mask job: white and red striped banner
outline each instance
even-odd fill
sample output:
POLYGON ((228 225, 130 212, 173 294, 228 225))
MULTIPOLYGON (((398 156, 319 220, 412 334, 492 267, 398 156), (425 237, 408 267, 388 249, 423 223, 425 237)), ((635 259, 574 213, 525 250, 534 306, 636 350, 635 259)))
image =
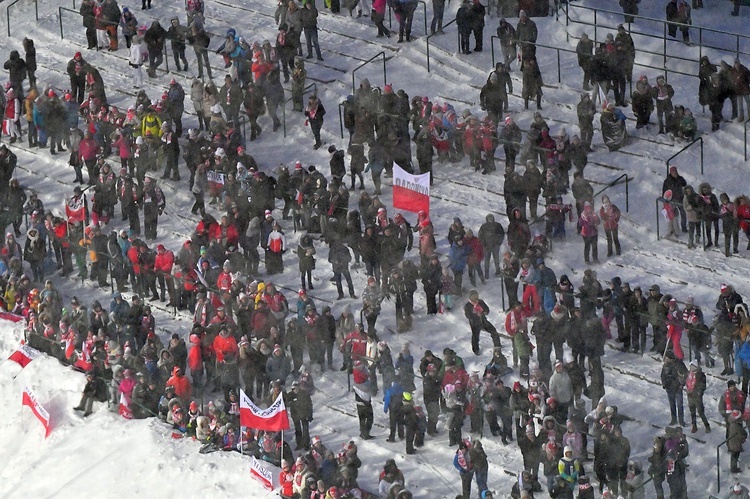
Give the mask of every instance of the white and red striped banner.
POLYGON ((251 458, 251 465, 250 472, 251 476, 260 482, 267 490, 274 490, 274 473, 264 465, 265 463, 258 461, 253 455, 251 458))
POLYGON ((132 411, 130 407, 130 403, 128 399, 123 392, 120 394, 119 409, 119 413, 123 418, 128 419, 132 419, 133 417, 132 411))
POLYGON ((24 344, 9 357, 9 360, 12 360, 16 362, 24 368, 32 361, 36 358, 42 354, 39 351, 25 344, 24 344))
POLYGON ((429 215, 430 195, 430 174, 414 175, 408 173, 396 165, 393 166, 393 208, 400 209, 416 213, 423 211, 429 215))
POLYGON ((606 93, 603 90, 602 85, 598 85, 597 84, 599 100, 600 98, 601 109, 604 110, 608 107, 609 103, 606 93))
POLYGON ((249 399, 243 390, 240 390, 240 425, 258 430, 271 431, 280 431, 290 428, 287 412, 283 398, 283 394, 280 394, 271 406, 266 409, 260 409, 249 399))
POLYGON ((41 422, 45 429, 45 438, 48 437, 51 431, 50 418, 48 413, 38 401, 35 396, 28 387, 25 386, 22 397, 22 405, 28 406, 37 419, 41 422))
POLYGON ((83 196, 77 198, 75 197, 70 198, 66 204, 65 209, 66 214, 69 223, 73 224, 85 221, 85 213, 86 209, 85 200, 83 196))

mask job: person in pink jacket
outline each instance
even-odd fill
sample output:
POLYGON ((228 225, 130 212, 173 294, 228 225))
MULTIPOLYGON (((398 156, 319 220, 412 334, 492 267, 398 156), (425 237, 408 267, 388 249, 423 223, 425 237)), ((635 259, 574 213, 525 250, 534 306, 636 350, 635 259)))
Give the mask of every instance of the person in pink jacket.
POLYGON ((387 7, 387 3, 386 0, 373 0, 372 7, 372 12, 371 16, 373 21, 378 29, 378 33, 377 37, 379 38, 384 36, 390 38, 391 33, 384 25, 385 12, 387 7))
POLYGON ((605 233, 607 241, 607 256, 611 257, 613 253, 613 244, 615 252, 618 257, 621 253, 618 230, 621 213, 618 207, 612 203, 607 195, 603 195, 601 199, 602 205, 599 210, 599 214, 605 233))
POLYGON ((79 160, 85 164, 87 169, 89 179, 88 181, 89 185, 93 185, 98 175, 96 164, 97 164, 97 156, 101 150, 100 147, 89 130, 85 130, 84 139, 80 141, 78 152, 79 156, 79 160))
POLYGON ((128 166, 132 160, 133 154, 133 148, 134 144, 131 136, 123 134, 120 130, 116 130, 114 133, 117 138, 112 144, 112 148, 116 150, 120 158, 122 168, 128 168, 128 166))
POLYGON ((594 263, 598 263, 598 245, 597 241, 598 235, 598 225, 602 222, 594 211, 593 204, 587 201, 584 204, 584 209, 579 218, 578 223, 579 231, 584 241, 584 259, 586 264, 590 264, 590 253, 593 258, 594 263))

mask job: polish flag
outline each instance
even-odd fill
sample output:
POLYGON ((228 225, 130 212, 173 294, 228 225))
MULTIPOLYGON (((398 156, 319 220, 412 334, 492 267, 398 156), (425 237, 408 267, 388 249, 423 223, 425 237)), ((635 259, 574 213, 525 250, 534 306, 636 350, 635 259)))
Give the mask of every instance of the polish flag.
POLYGON ((429 214, 430 194, 430 174, 414 175, 408 173, 396 165, 393 166, 393 208, 400 209, 416 213, 422 211, 429 214))
POLYGON ((598 90, 598 94, 601 104, 601 109, 604 110, 608 107, 609 103, 609 102, 606 95, 603 90, 601 85, 597 85, 598 90))
POLYGON ((73 224, 85 221, 86 217, 86 211, 85 198, 81 196, 77 198, 75 197, 70 198, 66 204, 65 209, 66 215, 68 219, 68 223, 73 224))
POLYGON ((260 482, 266 489, 270 490, 274 490, 273 481, 273 475, 271 471, 267 469, 253 456, 251 459, 251 465, 250 472, 251 476, 260 482))
POLYGON ((24 368, 32 361, 36 358, 42 354, 39 351, 25 344, 24 344, 9 357, 9 360, 12 360, 16 362, 24 368))
POLYGON ((7 320, 13 322, 19 322, 25 319, 24 318, 23 316, 7 312, 2 311, 1 313, 0 311, 0 319, 5 320, 7 320))
POLYGON ((124 393, 120 393, 119 409, 119 413, 123 418, 128 419, 132 419, 133 415, 130 407, 130 403, 124 393))
POLYGON ((50 418, 48 413, 38 401, 35 396, 28 387, 25 386, 22 397, 22 405, 28 406, 37 419, 41 422, 45 429, 45 438, 48 437, 51 431, 50 418))
POLYGON ((273 404, 266 409, 260 409, 249 399, 243 390, 240 390, 240 425, 258 430, 271 431, 280 431, 290 428, 287 412, 283 398, 283 393, 279 395, 273 404))

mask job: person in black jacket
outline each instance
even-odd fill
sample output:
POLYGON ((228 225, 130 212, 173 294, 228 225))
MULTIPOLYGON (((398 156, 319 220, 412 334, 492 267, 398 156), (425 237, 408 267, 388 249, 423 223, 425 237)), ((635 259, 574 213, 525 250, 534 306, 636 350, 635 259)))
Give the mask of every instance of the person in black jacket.
POLYGON ((83 417, 88 417, 92 412, 94 401, 105 402, 108 398, 108 392, 106 384, 103 378, 96 376, 96 374, 93 370, 89 370, 86 374, 87 383, 84 388, 81 400, 78 406, 74 407, 74 410, 79 411, 84 411, 83 417))
POLYGON ((351 260, 351 255, 348 247, 344 245, 341 241, 337 240, 331 244, 328 259, 332 266, 335 281, 337 288, 339 300, 344 298, 342 282, 342 276, 346 279, 350 297, 354 299, 356 297, 351 276, 349 269, 349 264, 351 260))
POLYGON ((471 53, 470 46, 470 36, 472 29, 472 24, 471 5, 469 0, 465 0, 458 10, 455 18, 458 29, 460 45, 460 53, 465 54, 471 53))
POLYGON ((16 49, 10 52, 9 60, 5 62, 4 67, 9 73, 9 80, 11 87, 15 90, 17 98, 22 101, 24 100, 23 87, 23 82, 27 77, 28 71, 26 62, 21 58, 19 53, 16 49))
POLYGON ((479 355, 479 333, 484 329, 491 335, 494 347, 501 346, 499 334, 495 328, 486 317, 490 310, 485 301, 480 299, 477 290, 472 290, 469 294, 469 300, 464 307, 464 313, 469 322, 472 334, 471 342, 473 351, 475 355, 479 355))
POLYGON ((163 53, 168 32, 160 25, 159 21, 153 21, 152 25, 146 32, 144 36, 144 40, 147 46, 149 59, 149 67, 147 70, 148 75, 153 79, 156 75, 156 69, 163 63, 163 53))
POLYGON ((324 120, 324 116, 326 111, 319 99, 317 94, 313 93, 309 99, 308 106, 304 113, 307 118, 315 140, 314 150, 317 150, 322 144, 320 133, 324 120))
POLYGON ((87 63, 82 57, 81 52, 76 52, 73 58, 68 62, 67 71, 70 81, 71 92, 73 99, 80 104, 83 102, 86 82, 86 75, 84 69, 87 63))
POLYGON ((25 60, 29 82, 30 87, 36 87, 36 81, 35 72, 37 68, 36 57, 36 51, 34 45, 34 41, 29 38, 24 38, 23 42, 23 46, 25 53, 25 60))
POLYGON ((94 0, 84 0, 81 5, 79 12, 82 17, 82 23, 85 31, 87 42, 87 49, 89 50, 97 48, 97 44, 95 24, 94 4, 94 0))
POLYGON ((686 426, 684 419, 683 394, 683 389, 688 373, 688 371, 682 360, 676 358, 673 352, 667 350, 664 360, 664 364, 661 373, 661 383, 668 396, 670 406, 671 418, 670 425, 674 425, 678 423, 678 417, 680 426, 686 426))
POLYGON ((471 29, 474 35, 475 41, 475 52, 482 52, 483 48, 483 29, 485 25, 484 19, 486 14, 486 9, 479 0, 473 0, 473 4, 470 9, 471 29))
POLYGON ((171 25, 166 35, 170 42, 177 71, 188 71, 188 63, 185 54, 188 28, 180 25, 179 19, 176 17, 170 20, 171 25), (180 61, 183 63, 184 69, 181 68, 180 61))
POLYGON ((306 391, 302 389, 298 381, 293 381, 291 391, 286 393, 285 402, 289 407, 290 413, 295 429, 295 438, 297 445, 296 450, 304 449, 309 450, 310 446, 309 424, 313 419, 313 404, 310 396, 306 391))
POLYGON ((500 276, 501 274, 499 251, 505 237, 505 230, 499 222, 496 222, 493 214, 488 214, 485 219, 485 223, 481 225, 478 233, 478 237, 484 249, 484 273, 485 279, 489 279, 489 272, 490 262, 494 257, 495 272, 495 276, 500 276))

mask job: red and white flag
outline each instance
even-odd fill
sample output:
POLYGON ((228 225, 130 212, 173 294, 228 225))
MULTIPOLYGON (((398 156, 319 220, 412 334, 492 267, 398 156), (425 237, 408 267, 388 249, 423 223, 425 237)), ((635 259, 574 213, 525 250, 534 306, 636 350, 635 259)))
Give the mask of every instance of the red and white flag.
POLYGON ((251 459, 251 465, 250 472, 251 476, 260 482, 266 489, 270 490, 274 489, 273 477, 273 473, 262 465, 262 463, 253 456, 251 459))
POLYGON ((393 204, 394 208, 408 211, 416 213, 423 211, 429 214, 430 196, 430 174, 414 175, 408 173, 396 165, 393 166, 393 204))
POLYGON ((271 431, 280 431, 290 428, 287 412, 283 398, 283 393, 279 395, 273 404, 266 409, 260 409, 249 399, 243 390, 240 390, 240 425, 258 430, 271 431))
POLYGON ((609 103, 607 96, 603 90, 602 85, 597 85, 598 90, 598 94, 601 104, 601 109, 604 110, 608 107, 609 103))
POLYGON ((1 311, 0 314, 0 319, 9 321, 14 322, 19 322, 25 319, 24 318, 24 317, 20 315, 15 314, 8 312, 1 311))
POLYGON ((133 415, 130 407, 130 403, 128 399, 123 392, 120 394, 119 409, 119 413, 123 418, 128 419, 132 419, 133 415))
POLYGON ((45 429, 45 438, 48 437, 51 431, 50 418, 48 413, 38 401, 35 396, 28 387, 25 386, 22 397, 22 405, 28 406, 37 419, 41 422, 45 429))
POLYGON ((86 211, 85 198, 81 196, 77 198, 74 196, 66 202, 65 211, 69 223, 73 224, 85 221, 86 217, 86 211))
POLYGON ((39 351, 25 344, 24 344, 9 357, 9 360, 12 360, 16 362, 24 368, 32 361, 36 358, 42 354, 39 351))
POLYGON ((218 172, 214 170, 210 170, 206 172, 206 177, 209 188, 209 191, 213 197, 214 196, 221 192, 224 188, 225 178, 224 173, 218 172))

